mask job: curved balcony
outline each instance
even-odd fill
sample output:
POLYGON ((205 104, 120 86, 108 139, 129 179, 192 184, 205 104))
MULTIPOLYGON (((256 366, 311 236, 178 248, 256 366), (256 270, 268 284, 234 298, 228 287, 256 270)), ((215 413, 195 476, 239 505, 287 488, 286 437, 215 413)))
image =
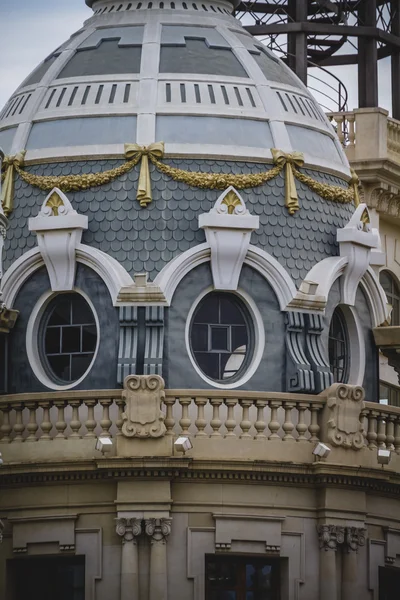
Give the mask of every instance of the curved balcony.
POLYGON ((389 478, 400 472, 400 408, 365 402, 362 388, 336 384, 317 396, 297 394, 209 390, 163 390, 163 380, 156 376, 132 376, 137 385, 116 390, 72 391, 10 395, 0 397, 2 451, 4 463, 1 471, 2 475, 25 472, 72 468, 76 470, 124 464, 128 461, 176 462, 183 459, 194 468, 206 460, 209 469, 271 469, 298 470, 333 469, 356 470, 367 477, 389 478), (183 435, 190 438, 193 448, 184 455, 173 446, 176 438, 183 435), (95 449, 97 437, 111 437, 113 444, 111 451, 105 455, 95 449), (331 447, 330 456, 319 462, 312 452, 319 441, 331 447), (378 448, 391 450, 390 463, 383 468, 378 462, 378 448), (158 380, 156 389, 145 382, 152 378, 158 380))

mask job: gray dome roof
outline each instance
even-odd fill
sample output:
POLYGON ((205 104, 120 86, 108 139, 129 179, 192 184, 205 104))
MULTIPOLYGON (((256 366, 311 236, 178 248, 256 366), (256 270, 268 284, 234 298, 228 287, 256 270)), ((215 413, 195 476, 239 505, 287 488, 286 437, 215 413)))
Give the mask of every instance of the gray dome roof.
POLYGON ((295 75, 265 47, 243 29, 240 23, 231 16, 232 4, 224 0, 166 1, 115 2, 86 0, 95 13, 80 30, 50 56, 25 80, 0 113, 0 145, 7 154, 27 149, 26 161, 72 157, 121 156, 125 142, 145 144, 164 140, 166 153, 170 155, 262 160, 271 158, 270 148, 276 147, 289 152, 295 150, 305 153, 306 164, 348 176, 348 164, 333 128, 309 92, 295 75))

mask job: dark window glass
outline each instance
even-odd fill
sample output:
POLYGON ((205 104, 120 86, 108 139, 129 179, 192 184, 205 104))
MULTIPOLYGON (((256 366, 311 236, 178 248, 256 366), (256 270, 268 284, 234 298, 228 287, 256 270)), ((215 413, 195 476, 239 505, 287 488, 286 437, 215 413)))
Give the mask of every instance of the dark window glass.
POLYGON ((280 596, 279 567, 279 561, 271 559, 246 556, 214 556, 208 555, 206 559, 206 600, 279 600, 280 596))
POLYGON ((380 382, 379 393, 379 399, 381 404, 386 404, 388 405, 400 407, 400 388, 392 385, 385 382, 380 382))
POLYGON ((391 325, 396 326, 400 326, 400 290, 398 285, 396 281, 392 275, 387 271, 382 271, 380 274, 380 282, 386 294, 388 302, 392 307, 391 320, 391 325))
POLYGON ((398 592, 400 585, 400 569, 395 567, 379 567, 379 600, 393 600, 398 596, 398 592))
POLYGON ((26 598, 37 600, 79 600, 85 600, 85 558, 80 556, 62 557, 52 557, 32 557, 9 560, 7 564, 7 577, 10 589, 7 595, 8 600, 22 600, 26 598))
POLYGON ((349 352, 349 346, 347 330, 345 319, 342 310, 337 306, 333 314, 330 326, 329 335, 329 360, 330 366, 335 382, 340 383, 347 383, 349 375, 349 363, 350 359, 349 352))
POLYGON ((239 298, 232 294, 217 293, 213 292, 204 297, 195 311, 191 326, 190 338, 192 351, 198 366, 211 379, 224 382, 228 380, 237 379, 243 374, 251 357, 253 332, 249 315, 247 309, 239 298))
POLYGON ((97 341, 97 330, 93 314, 88 304, 80 294, 63 294, 55 298, 49 305, 44 316, 41 330, 42 346, 41 350, 47 370, 54 380, 61 383, 69 383, 77 380, 87 371, 93 358, 97 341))

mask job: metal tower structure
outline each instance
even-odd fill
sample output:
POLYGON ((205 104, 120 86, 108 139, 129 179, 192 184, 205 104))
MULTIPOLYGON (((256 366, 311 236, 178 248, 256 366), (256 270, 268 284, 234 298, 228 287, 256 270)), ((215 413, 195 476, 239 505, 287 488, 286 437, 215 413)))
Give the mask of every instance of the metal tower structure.
POLYGON ((307 71, 309 66, 325 67, 343 65, 358 65, 359 108, 378 106, 378 60, 391 55, 392 99, 392 110, 394 118, 400 119, 400 0, 245 0, 239 4, 236 13, 250 33, 262 38, 269 47, 282 55, 296 74, 307 84, 307 71))

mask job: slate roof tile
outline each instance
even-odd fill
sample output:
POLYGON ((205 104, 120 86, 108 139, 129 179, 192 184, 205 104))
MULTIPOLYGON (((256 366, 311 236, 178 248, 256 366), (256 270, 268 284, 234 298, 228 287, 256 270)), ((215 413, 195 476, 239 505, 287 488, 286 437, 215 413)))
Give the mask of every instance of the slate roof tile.
MULTIPOLYGON (((152 281, 166 263, 179 253, 205 241, 205 232, 198 229, 198 215, 210 210, 221 192, 191 187, 182 182, 173 181, 150 165, 152 183, 153 201, 147 208, 141 208, 136 199, 136 188, 139 172, 139 165, 127 174, 104 186, 66 194, 75 208, 89 217, 89 230, 83 233, 82 241, 109 253, 130 272, 149 271, 149 277, 152 281)), ((292 216, 288 215, 285 205, 283 175, 279 176, 264 185, 240 191, 250 213, 260 216, 260 229, 252 234, 252 242, 273 255, 290 273, 297 284, 304 278, 312 265, 326 257, 337 254, 336 228, 345 226, 353 211, 353 206, 325 201, 300 182, 296 181, 300 210, 292 216)), ((8 268, 22 253, 37 243, 36 236, 28 230, 28 218, 37 215, 46 193, 30 186, 16 176, 14 207, 9 219, 10 225, 5 243, 4 267, 8 268)), ((167 164, 194 172, 253 173, 263 172, 268 167, 259 163, 176 158, 164 160, 167 164)), ((111 169, 123 163, 121 159, 42 164, 26 167, 28 171, 41 175, 62 175, 96 172, 111 169)), ((346 187, 345 183, 337 177, 308 169, 302 170, 318 181, 346 187)))

